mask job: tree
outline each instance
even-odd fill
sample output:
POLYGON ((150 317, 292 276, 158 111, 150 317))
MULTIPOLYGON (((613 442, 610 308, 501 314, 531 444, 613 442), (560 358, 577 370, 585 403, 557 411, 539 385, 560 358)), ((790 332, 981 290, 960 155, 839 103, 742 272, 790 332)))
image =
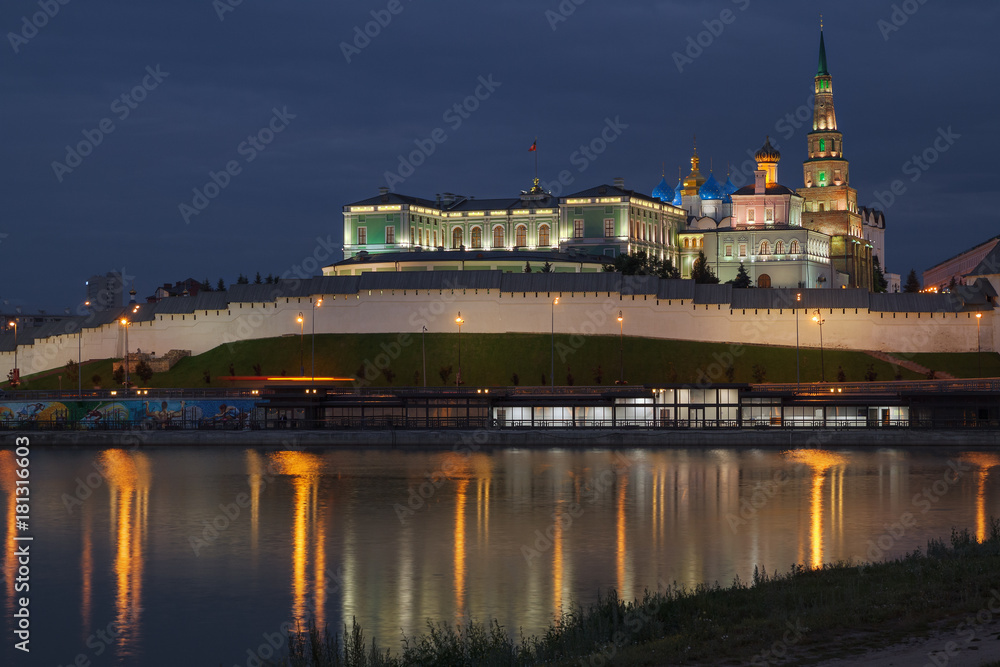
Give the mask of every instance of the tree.
POLYGON ((766 382, 766 366, 759 364, 754 364, 752 368, 752 375, 754 382, 760 384, 766 382))
POLYGON ((230 376, 234 376, 236 375, 235 368, 233 363, 229 363, 229 370, 230 376))
POLYGON ((719 280, 715 275, 708 263, 703 251, 699 251, 698 255, 692 267, 691 277, 697 284, 718 284, 719 280))
POLYGON ((953 292, 957 286, 957 281, 955 276, 952 276, 949 283, 948 288, 949 292, 953 292))
POLYGON ((124 365, 119 365, 113 372, 113 379, 116 385, 120 385, 124 384, 125 380, 125 374, 124 365))
POLYGON ((843 366, 838 366, 837 377, 837 382, 846 382, 846 376, 845 372, 842 367, 843 366))
POLYGON ((257 271, 255 276, 254 283, 255 284, 257 285, 262 284, 262 279, 259 271, 257 271))
POLYGON ((439 369, 439 376, 441 379, 443 385, 447 385, 449 381, 449 378, 453 371, 453 365, 447 365, 449 366, 444 366, 439 369))
POLYGON ((393 381, 397 374, 388 367, 382 369, 382 374, 385 379, 387 383, 391 385, 393 381))
POLYGON ((727 382, 732 383, 734 382, 735 374, 735 367, 732 362, 729 362, 724 370, 724 374, 727 380, 727 382))
POLYGON ((259 376, 263 375, 262 371, 262 367, 260 363, 255 363, 253 366, 254 375, 259 376))
POLYGON ((140 360, 137 364, 134 372, 142 381, 146 385, 153 375, 153 371, 149 364, 144 360, 140 360))
POLYGON ((511 377, 511 381, 513 386, 519 386, 519 377, 517 373, 513 373, 511 377))
POLYGON ((101 375, 95 373, 91 378, 92 383, 94 388, 96 389, 100 388, 101 383, 102 379, 101 375))
POLYGON ((593 369, 593 378, 596 385, 602 385, 603 375, 602 367, 603 366, 599 365, 593 369))
POLYGON ((249 284, 249 281, 247 277, 241 273, 240 273, 236 282, 237 285, 242 285, 249 284))
POLYGON ((883 271, 881 267, 879 257, 873 257, 872 270, 872 292, 883 293, 888 291, 888 283, 884 276, 883 271))
POLYGON ((65 366, 65 373, 67 380, 70 385, 77 383, 79 376, 80 369, 75 361, 69 360, 65 366))
POLYGON ((200 287, 201 291, 208 292, 213 291, 210 283, 208 278, 206 277, 204 281, 202 282, 200 287))
POLYGON ((673 265, 671 259, 661 259, 644 251, 638 251, 634 253, 623 253, 616 256, 612 262, 603 266, 605 272, 617 272, 623 275, 653 275, 663 278, 680 278, 680 273, 673 265))
POLYGON ((542 273, 549 273, 553 272, 553 268, 551 263, 547 261, 546 261, 543 266, 541 270, 542 273))
POLYGON ((216 291, 225 291, 226 287, 223 279, 221 277, 218 281, 216 288, 216 291))
POLYGON ((742 261, 739 266, 736 278, 732 282, 733 288, 748 288, 752 287, 752 280, 747 271, 742 261))
POLYGON ((874 364, 868 364, 866 369, 865 376, 866 381, 871 382, 876 381, 878 374, 874 367, 874 364))
POLYGON ((567 371, 566 380, 567 386, 573 386, 575 382, 575 379, 573 375, 569 366, 567 366, 567 371))
POLYGON ((906 293, 918 293, 921 286, 914 269, 911 269, 907 277, 903 290, 906 293))
POLYGON ((523 271, 525 273, 532 273, 532 269, 529 261, 526 261, 523 271))
POLYGON ((206 384, 211 384, 211 375, 209 370, 205 369, 204 371, 203 369, 203 374, 204 380, 206 384))
POLYGON ((271 274, 269 273, 266 278, 265 281, 266 284, 274 284, 276 281, 275 277, 271 274))

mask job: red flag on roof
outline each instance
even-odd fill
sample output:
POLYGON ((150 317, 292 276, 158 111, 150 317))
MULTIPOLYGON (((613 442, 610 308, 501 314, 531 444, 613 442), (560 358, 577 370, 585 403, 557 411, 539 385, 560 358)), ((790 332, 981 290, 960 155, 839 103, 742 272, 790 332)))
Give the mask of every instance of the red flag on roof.
POLYGON ((535 151, 537 150, 536 145, 537 147, 537 141, 538 140, 534 141, 529 149, 529 152, 535 151))

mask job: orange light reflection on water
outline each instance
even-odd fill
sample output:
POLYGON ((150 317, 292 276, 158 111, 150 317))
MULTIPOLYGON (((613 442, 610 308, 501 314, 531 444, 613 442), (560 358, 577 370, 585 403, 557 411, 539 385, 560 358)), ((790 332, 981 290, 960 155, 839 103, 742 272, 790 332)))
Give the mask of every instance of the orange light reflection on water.
POLYGON ((784 452, 787 459, 810 467, 812 475, 812 487, 810 497, 810 533, 809 537, 810 553, 809 563, 812 568, 821 568, 824 562, 824 527, 823 488, 827 471, 832 469, 831 504, 831 527, 842 527, 843 499, 842 501, 843 469, 848 460, 845 456, 827 450, 801 449, 784 452))
POLYGON ((466 557, 465 534, 466 529, 465 524, 466 496, 469 479, 462 479, 457 481, 455 526, 454 535, 454 569, 455 615, 457 619, 465 617, 466 557))
POLYGON ((985 487, 990 468, 1000 465, 1000 456, 986 452, 967 452, 960 455, 960 460, 971 463, 978 467, 976 499, 976 537, 979 542, 983 542, 989 537, 987 533, 986 500, 985 487))
POLYGON ((14 451, 4 450, 0 452, 0 480, 6 499, 6 515, 7 537, 5 541, 3 566, 5 586, 6 610, 8 618, 14 613, 15 592, 14 588, 18 564, 16 554, 17 544, 13 538, 17 533, 16 522, 16 502, 15 493, 16 467, 14 451))

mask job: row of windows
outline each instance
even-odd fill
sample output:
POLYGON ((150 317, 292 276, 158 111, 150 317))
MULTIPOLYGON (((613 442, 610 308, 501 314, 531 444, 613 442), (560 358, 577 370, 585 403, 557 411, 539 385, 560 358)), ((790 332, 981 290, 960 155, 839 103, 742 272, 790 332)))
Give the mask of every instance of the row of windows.
MULTIPOLYGON (((573 239, 580 239, 584 238, 584 219, 573 219, 573 239)), ((614 218, 604 218, 604 236, 608 238, 616 236, 615 231, 615 222, 614 218)))
MULTIPOLYGON (((438 231, 419 230, 410 228, 410 244, 437 247, 438 243, 438 231)), ((471 248, 480 250, 483 246, 483 231, 481 226, 473 226, 470 231, 471 248)), ((504 248, 506 234, 503 226, 497 224, 492 231, 493 248, 504 248)), ((541 224, 538 229, 538 246, 544 247, 549 246, 551 241, 550 226, 546 224, 541 224)), ((465 245, 464 230, 460 227, 456 227, 452 230, 451 247, 456 249, 465 245)), ((515 229, 515 245, 521 247, 528 245, 527 236, 527 227, 519 224, 515 229)), ((365 227, 357 227, 357 245, 363 245, 367 243, 367 233, 365 227)), ((386 243, 395 243, 394 233, 396 229, 386 227, 386 243)))
MULTIPOLYGON (((764 211, 764 223, 774 223, 774 209, 768 206, 764 211)), ((756 222, 756 210, 753 208, 747 208, 747 222, 752 223, 756 222)))
MULTIPOLYGON (((772 248, 769 241, 764 240, 759 243, 757 254, 764 255, 772 254, 772 248)), ((788 246, 788 254, 799 254, 800 250, 800 246, 798 240, 792 240, 788 246)), ((773 249, 773 254, 785 254, 785 243, 780 240, 775 242, 773 249)), ((748 246, 746 243, 738 243, 739 257, 746 257, 748 246)), ((725 257, 733 257, 733 244, 728 242, 725 246, 725 257)))

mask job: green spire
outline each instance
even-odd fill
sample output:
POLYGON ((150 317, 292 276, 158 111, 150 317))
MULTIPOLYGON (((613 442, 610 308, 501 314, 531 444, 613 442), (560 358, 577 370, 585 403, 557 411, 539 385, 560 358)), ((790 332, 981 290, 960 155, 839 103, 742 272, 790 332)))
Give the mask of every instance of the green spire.
POLYGON ((819 50, 818 71, 817 76, 828 76, 829 74, 827 67, 825 46, 822 28, 821 26, 821 34, 819 50))

